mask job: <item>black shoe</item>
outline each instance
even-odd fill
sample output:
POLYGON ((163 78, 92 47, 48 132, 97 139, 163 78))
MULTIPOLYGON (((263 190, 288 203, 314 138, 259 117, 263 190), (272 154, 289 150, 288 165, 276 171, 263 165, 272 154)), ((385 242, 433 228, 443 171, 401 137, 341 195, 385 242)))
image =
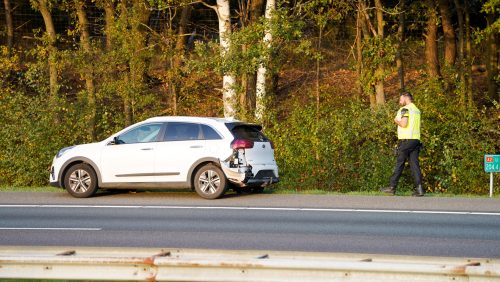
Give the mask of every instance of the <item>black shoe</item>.
POLYGON ((388 194, 395 195, 395 188, 393 187, 383 187, 385 188, 381 188, 380 191, 388 194))
POLYGON ((421 185, 418 185, 414 191, 412 195, 412 196, 416 197, 420 197, 424 196, 425 193, 421 185))

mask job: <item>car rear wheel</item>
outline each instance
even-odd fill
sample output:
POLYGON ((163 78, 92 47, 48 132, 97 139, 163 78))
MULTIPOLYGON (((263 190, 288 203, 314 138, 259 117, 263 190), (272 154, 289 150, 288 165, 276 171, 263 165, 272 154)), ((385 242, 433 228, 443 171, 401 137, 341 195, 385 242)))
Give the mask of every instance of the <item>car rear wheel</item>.
POLYGON ((228 184, 225 176, 222 170, 216 166, 212 164, 208 164, 201 167, 197 172, 194 179, 194 184, 196 192, 203 198, 208 199, 216 199, 223 196, 227 189, 228 184))
POLYGON ((97 177, 95 172, 92 167, 87 164, 82 163, 71 166, 66 173, 64 179, 64 186, 67 191, 74 197, 80 198, 84 198, 89 197, 95 194, 98 188, 97 185, 97 177))

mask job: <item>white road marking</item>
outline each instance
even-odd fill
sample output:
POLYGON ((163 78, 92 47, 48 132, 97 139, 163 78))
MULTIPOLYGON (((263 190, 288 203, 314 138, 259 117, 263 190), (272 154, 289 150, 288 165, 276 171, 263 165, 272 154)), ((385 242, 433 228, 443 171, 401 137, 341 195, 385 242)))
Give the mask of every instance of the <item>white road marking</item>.
POLYGON ((57 228, 48 228, 44 227, 36 228, 31 228, 13 227, 0 227, 0 230, 45 230, 68 231, 100 231, 103 229, 101 228, 63 228, 65 227, 57 228))
POLYGON ((353 209, 321 208, 298 208, 288 207, 290 208, 282 207, 242 207, 220 206, 139 206, 113 205, 12 205, 0 205, 0 208, 90 208, 119 209, 187 209, 210 210, 235 210, 270 211, 289 211, 312 212, 346 212, 369 213, 398 213, 421 214, 435 214, 458 215, 477 215, 500 216, 500 212, 485 212, 463 211, 449 211, 427 210, 411 210, 371 209, 353 209))

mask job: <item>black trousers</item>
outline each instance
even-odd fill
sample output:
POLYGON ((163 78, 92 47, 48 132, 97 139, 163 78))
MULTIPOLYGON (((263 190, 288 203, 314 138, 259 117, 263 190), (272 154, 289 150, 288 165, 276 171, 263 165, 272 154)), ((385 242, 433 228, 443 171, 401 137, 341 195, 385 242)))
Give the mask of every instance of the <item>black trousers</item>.
POLYGON ((416 139, 404 139, 399 141, 397 153, 397 159, 395 167, 392 175, 390 179, 390 186, 396 188, 400 177, 401 177, 405 164, 406 160, 409 160, 410 167, 416 186, 421 185, 422 181, 422 177, 419 162, 419 154, 421 147, 421 142, 416 139))

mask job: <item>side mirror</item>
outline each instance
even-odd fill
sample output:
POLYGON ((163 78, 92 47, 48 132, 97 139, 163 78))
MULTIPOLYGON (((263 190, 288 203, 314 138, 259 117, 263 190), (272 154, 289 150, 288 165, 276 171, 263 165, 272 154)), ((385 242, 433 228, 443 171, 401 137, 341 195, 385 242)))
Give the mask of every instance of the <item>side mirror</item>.
POLYGON ((107 143, 109 144, 106 145, 115 145, 119 144, 119 140, 117 136, 116 136, 113 138, 114 139, 107 143))

